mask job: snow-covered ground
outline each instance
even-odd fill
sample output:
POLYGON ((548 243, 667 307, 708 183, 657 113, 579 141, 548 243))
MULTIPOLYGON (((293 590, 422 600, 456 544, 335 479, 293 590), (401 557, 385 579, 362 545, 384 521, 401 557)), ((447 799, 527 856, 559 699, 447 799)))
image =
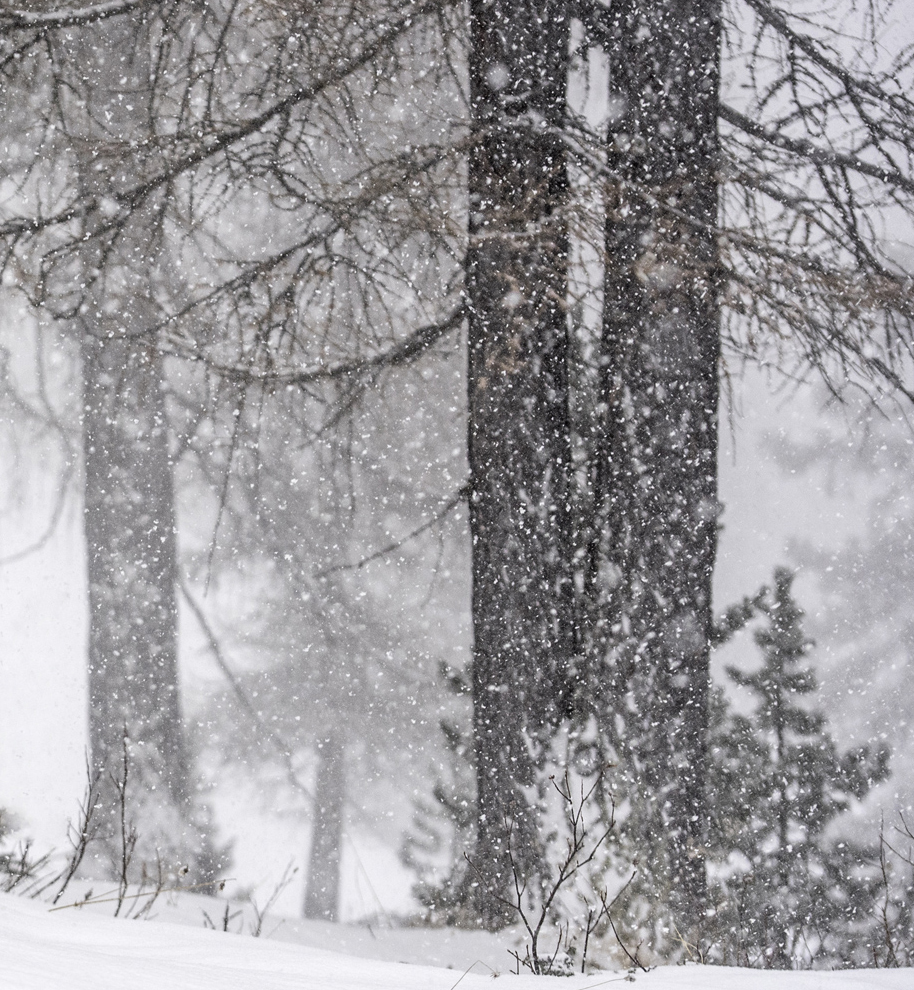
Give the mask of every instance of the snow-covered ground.
MULTIPOLYGON (((217 918, 228 902, 182 894, 178 900, 165 896, 157 903, 155 920, 121 920, 76 907, 50 913, 46 904, 9 895, 0 895, 0 989, 5 990, 262 990, 455 990, 490 990, 495 973, 501 974, 506 990, 529 990, 562 987, 566 990, 589 990, 629 979, 626 973, 602 972, 568 978, 513 975, 507 950, 511 937, 437 929, 370 930, 364 927, 288 921, 271 933, 278 921, 268 922, 261 938, 200 927, 202 910, 217 918)), ((865 970, 834 972, 775 973, 712 967, 659 968, 633 978, 642 990, 909 990, 914 986, 914 970, 865 970)))

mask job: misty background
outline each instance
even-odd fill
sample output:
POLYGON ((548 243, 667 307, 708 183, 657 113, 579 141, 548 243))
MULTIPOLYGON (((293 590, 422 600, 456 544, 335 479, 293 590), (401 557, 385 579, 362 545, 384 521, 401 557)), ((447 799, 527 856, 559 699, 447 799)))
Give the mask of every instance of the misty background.
MULTIPOLYGON (((841 826, 870 838, 881 816, 910 811, 914 797, 914 766, 903 757, 911 742, 910 705, 914 640, 911 478, 914 449, 910 425, 896 406, 881 412, 867 403, 838 405, 819 384, 791 382, 780 373, 735 368, 721 423, 720 487, 724 511, 715 587, 717 612, 769 581, 776 564, 797 568, 796 594, 816 643, 811 657, 821 683, 815 701, 827 712, 836 741, 844 747, 885 740, 892 747, 891 777, 841 820, 841 826)), ((59 846, 85 786, 87 688, 85 670, 87 615, 79 493, 72 475, 59 505, 61 454, 53 441, 30 441, 7 411, 4 425, 3 488, 0 540, 4 560, 41 539, 43 545, 0 567, 0 796, 26 833, 43 846, 59 846)), ((299 870, 278 905, 292 914, 300 910, 310 829, 307 803, 277 780, 276 767, 222 768, 211 756, 200 765, 221 842, 232 841, 233 875, 243 885, 271 889, 291 861, 299 870)), ((415 877, 401 864, 397 852, 413 813, 413 801, 431 787, 428 753, 404 763, 365 810, 348 809, 341 898, 342 919, 415 909, 410 889, 415 877)), ((182 687, 190 726, 206 716, 208 705, 228 688, 198 625, 182 601, 180 630, 182 687)), ((438 592, 418 610, 429 626, 428 643, 458 660, 469 651, 469 605, 466 574, 437 575, 438 592)), ((270 664, 270 650, 245 644, 243 615, 258 587, 254 568, 201 600, 220 627, 226 654, 239 664, 270 664)), ((3 341, 13 367, 26 368, 32 355, 23 324, 6 314, 3 341)), ((213 538, 210 506, 189 506, 182 500, 181 528, 203 541, 213 538)), ((755 648, 746 632, 714 655, 718 682, 723 663, 755 662, 755 648)), ((391 593, 402 580, 395 553, 366 567, 391 593)), ((448 569, 436 560, 434 531, 413 540, 429 571, 448 569)), ((341 564, 376 550, 377 545, 340 548, 341 564)), ((459 510, 446 524, 457 543, 467 539, 459 510)), ((434 723, 426 738, 430 751, 440 746, 434 723)))

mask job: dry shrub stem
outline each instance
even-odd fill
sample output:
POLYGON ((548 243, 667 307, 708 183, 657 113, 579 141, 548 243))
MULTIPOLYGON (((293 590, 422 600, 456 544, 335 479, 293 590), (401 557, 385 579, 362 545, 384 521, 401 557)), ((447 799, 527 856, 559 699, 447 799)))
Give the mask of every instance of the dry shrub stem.
MULTIPOLYGON (((527 933, 526 955, 522 957, 515 951, 510 951, 517 964, 517 972, 522 965, 538 976, 555 973, 555 964, 564 941, 567 946, 573 944, 575 936, 570 938, 570 923, 558 924, 559 932, 555 950, 548 956, 540 956, 540 944, 545 924, 553 916, 557 897, 594 858, 616 825, 614 801, 611 807, 609 823, 592 843, 584 813, 585 805, 602 781, 601 773, 586 792, 582 783, 578 797, 573 794, 570 777, 567 770, 561 782, 557 782, 554 775, 549 778, 554 789, 561 799, 567 834, 565 853, 551 879, 544 878, 542 898, 527 898, 528 880, 515 855, 513 822, 506 817, 504 824, 508 842, 507 854, 512 873, 514 898, 506 898, 495 889, 489 890, 492 896, 516 913, 527 933)), ((638 958, 638 948, 632 953, 624 945, 612 921, 611 909, 635 878, 634 873, 610 902, 605 890, 596 892, 599 902, 596 907, 587 906, 587 918, 581 930, 584 938, 581 967, 584 973, 591 937, 603 920, 607 920, 626 955, 635 967, 647 971, 638 958)), ((464 856, 470 869, 480 882, 484 882, 483 875, 466 852, 464 856)))

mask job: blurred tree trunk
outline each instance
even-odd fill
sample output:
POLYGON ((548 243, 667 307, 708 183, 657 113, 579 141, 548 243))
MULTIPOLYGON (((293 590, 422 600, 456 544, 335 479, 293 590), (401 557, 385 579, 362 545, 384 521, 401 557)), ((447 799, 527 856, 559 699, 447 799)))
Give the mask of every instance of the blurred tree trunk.
POLYGON ((163 390, 163 370, 155 325, 160 314, 154 297, 165 290, 160 202, 156 199, 120 222, 110 199, 137 177, 124 167, 119 152, 144 141, 151 111, 149 37, 142 20, 123 17, 70 35, 71 57, 83 67, 85 128, 74 140, 81 190, 97 205, 85 215, 85 230, 100 235, 80 254, 82 296, 75 320, 81 343, 83 384, 84 512, 90 614, 89 637, 89 718, 91 765, 100 776, 101 814, 97 820, 112 853, 121 841, 117 781, 123 777, 123 742, 126 733, 129 759, 126 818, 138 830, 135 871, 161 856, 166 869, 188 864, 201 877, 212 872, 209 849, 192 811, 193 782, 181 711, 177 663, 177 553, 173 468, 163 390))
POLYGON ((346 791, 345 746, 339 734, 330 733, 318 750, 317 781, 312 824, 312 833, 304 910, 304 918, 336 921, 338 917, 343 819, 346 791))
POLYGON ((717 233, 719 150, 717 128, 720 16, 718 0, 624 0, 612 6, 605 43, 609 58, 611 120, 606 191, 604 311, 601 350, 600 406, 604 412, 594 472, 598 523, 590 550, 585 584, 592 611, 594 672, 591 682, 604 732, 622 755, 637 819, 634 835, 658 897, 667 902, 683 935, 699 920, 706 905, 705 855, 707 818, 705 780, 712 576, 717 546, 717 446, 719 327, 717 233))
POLYGON ((526 0, 522 2, 475 0, 471 3, 470 91, 474 144, 469 157, 470 240, 465 272, 469 315, 468 436, 471 494, 474 738, 478 802, 477 839, 472 863, 476 906, 485 925, 495 928, 506 921, 505 907, 493 896, 513 891, 509 846, 516 866, 526 878, 537 871, 539 840, 530 790, 536 784, 536 766, 563 712, 566 674, 573 654, 573 605, 570 558, 569 477, 571 460, 568 415, 566 286, 568 174, 561 130, 565 120, 570 15, 558 0, 526 0))
POLYGON ((162 367, 154 336, 110 337, 84 322, 82 334, 85 474, 84 496, 90 607, 89 658, 90 690, 90 729, 92 762, 99 771, 118 773, 123 729, 133 743, 138 772, 146 784, 165 783, 164 798, 185 810, 189 805, 189 761, 183 735, 177 672, 177 610, 175 591, 177 555, 171 458, 161 379, 162 367))

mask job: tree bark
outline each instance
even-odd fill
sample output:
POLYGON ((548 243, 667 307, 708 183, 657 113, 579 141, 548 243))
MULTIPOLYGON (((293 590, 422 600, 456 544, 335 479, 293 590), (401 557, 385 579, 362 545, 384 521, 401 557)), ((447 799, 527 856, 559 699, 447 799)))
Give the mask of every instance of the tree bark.
POLYGON ((324 741, 318 753, 317 781, 304 913, 305 918, 336 921, 338 916, 343 821, 346 787, 345 762, 345 747, 339 735, 330 733, 324 741))
POLYGON ((181 712, 177 652, 177 550, 173 469, 163 388, 163 366, 154 329, 159 313, 154 296, 167 290, 160 202, 155 201, 119 220, 111 197, 137 180, 136 174, 124 165, 126 148, 144 146, 150 124, 150 40, 142 16, 117 18, 95 28, 76 29, 67 39, 70 60, 81 66, 82 100, 73 111, 83 128, 72 136, 81 189, 99 205, 84 218, 86 232, 99 233, 78 258, 81 295, 74 323, 81 342, 83 384, 84 512, 90 616, 89 637, 89 732, 92 769, 100 775, 100 813, 96 819, 110 852, 116 855, 120 828, 117 780, 122 777, 124 734, 128 739, 129 772, 126 817, 138 830, 135 870, 161 856, 165 868, 188 865, 198 879, 212 875, 211 851, 193 812, 191 768, 181 712))
POLYGON ((120 773, 122 737, 126 728, 137 782, 146 792, 160 789, 158 801, 173 803, 186 816, 190 806, 189 759, 184 739, 177 671, 177 608, 175 594, 177 553, 171 459, 161 382, 162 368, 154 337, 108 338, 85 326, 82 337, 85 459, 84 519, 87 548, 90 616, 89 645, 90 744, 93 767, 103 774, 102 793, 111 795, 104 778, 120 773))
POLYGON ((603 614, 594 643, 598 674, 594 687, 604 730, 624 755, 632 796, 642 820, 635 835, 659 896, 666 900, 683 935, 697 924, 706 907, 706 814, 705 776, 712 576, 717 545, 717 446, 719 326, 717 230, 719 147, 717 129, 720 27, 719 0, 625 0, 612 6, 608 37, 611 118, 607 159, 604 308, 600 395, 604 417, 595 484, 602 538, 591 547, 587 583, 603 614))
POLYGON ((496 928, 508 918, 497 896, 513 890, 510 856, 524 878, 537 872, 537 828, 530 793, 545 746, 561 716, 574 639, 568 503, 570 462, 568 408, 566 299, 568 240, 565 206, 569 184, 561 132, 565 119, 569 16, 559 0, 471 0, 470 87, 474 144, 469 159, 470 211, 466 285, 469 312, 468 439, 471 491, 474 738, 478 805, 477 839, 472 863, 476 906, 485 925, 496 928))

